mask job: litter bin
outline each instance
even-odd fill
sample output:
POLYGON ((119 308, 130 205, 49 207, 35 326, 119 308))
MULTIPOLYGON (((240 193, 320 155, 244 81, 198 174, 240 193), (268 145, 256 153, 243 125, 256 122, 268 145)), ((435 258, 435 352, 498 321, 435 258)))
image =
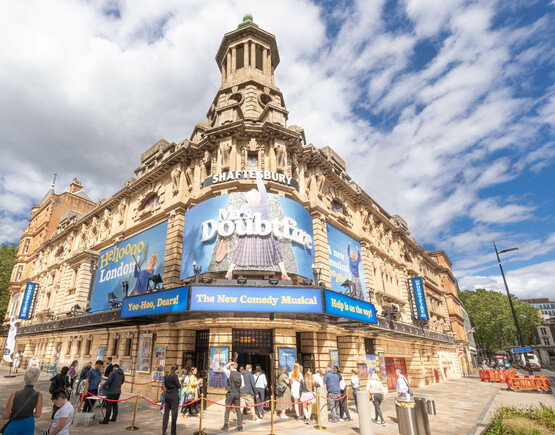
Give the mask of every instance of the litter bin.
POLYGON ((405 401, 397 399, 395 403, 396 412, 399 431, 400 435, 418 435, 416 423, 415 402, 411 401, 405 401))
POLYGON ((428 416, 428 405, 429 401, 424 398, 420 397, 414 397, 415 403, 416 425, 418 435, 431 435, 431 433, 428 416))

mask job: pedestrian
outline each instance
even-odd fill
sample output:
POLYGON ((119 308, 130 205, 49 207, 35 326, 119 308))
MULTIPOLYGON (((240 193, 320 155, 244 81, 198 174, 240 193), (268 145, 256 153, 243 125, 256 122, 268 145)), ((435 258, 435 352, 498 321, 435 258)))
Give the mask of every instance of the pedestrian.
POLYGON ((290 380, 287 374, 287 366, 282 366, 280 370, 276 385, 276 400, 280 400, 276 404, 276 411, 280 412, 280 418, 287 419, 286 411, 290 408, 291 397, 290 380))
POLYGON ((18 373, 18 369, 23 358, 23 353, 18 351, 14 356, 13 361, 13 367, 14 373, 18 373))
POLYGON ((397 392, 399 397, 403 397, 409 400, 412 393, 412 390, 410 389, 408 381, 403 374, 403 371, 400 369, 396 369, 396 373, 398 377, 396 387, 397 392))
POLYGON ((118 414, 118 403, 121 393, 121 387, 125 380, 125 376, 123 371, 118 364, 114 364, 113 369, 104 384, 106 392, 106 413, 104 419, 98 423, 103 424, 108 424, 109 421, 116 422, 118 414))
POLYGON ((187 391, 187 402, 195 402, 188 405, 189 411, 189 416, 195 416, 199 414, 199 401, 198 386, 202 383, 202 379, 198 379, 198 370, 196 367, 192 367, 188 378, 187 391))
POLYGON ((49 435, 69 435, 69 427, 72 423, 74 411, 73 407, 69 401, 68 401, 66 392, 62 390, 52 393, 52 400, 54 407, 58 408, 48 432, 49 435))
POLYGON ((295 363, 292 371, 290 376, 291 382, 290 384, 291 388, 291 393, 293 400, 294 404, 293 406, 298 420, 303 422, 304 418, 301 412, 301 405, 299 405, 300 395, 301 395, 300 386, 301 381, 300 366, 298 363, 295 363))
POLYGON ((188 373, 189 369, 182 369, 180 377, 179 377, 181 385, 180 396, 180 400, 179 407, 181 407, 181 412, 183 416, 184 418, 186 414, 188 409, 188 406, 183 406, 186 402, 187 392, 188 380, 189 376, 188 373))
POLYGON ((88 372, 91 368, 92 366, 92 362, 88 361, 81 370, 79 376, 79 380, 78 380, 75 392, 77 396, 76 405, 77 406, 79 405, 83 391, 85 391, 84 386, 85 386, 86 378, 88 372))
POLYGON ((170 372, 166 377, 164 383, 166 389, 165 398, 165 404, 162 428, 162 434, 166 435, 170 411, 172 415, 171 430, 171 435, 176 435, 176 431, 178 411, 180 384, 179 379, 176 373, 177 367, 175 364, 170 367, 170 372))
POLYGON ((222 432, 228 432, 229 414, 232 406, 235 406, 237 417, 237 429, 239 432, 243 432, 242 421, 242 416, 240 408, 240 391, 244 384, 244 378, 237 370, 237 362, 231 362, 222 368, 227 377, 226 386, 226 390, 227 390, 225 402, 226 407, 224 417, 224 425, 221 429, 222 432))
POLYGON ((259 404, 256 408, 257 412, 259 418, 262 419, 264 414, 264 406, 263 402, 265 401, 265 390, 267 386, 267 380, 265 375, 260 366, 256 366, 254 378, 255 379, 256 393, 257 393, 255 399, 256 403, 259 404))
POLYGON ((346 396, 347 388, 346 381, 342 373, 336 365, 334 368, 334 370, 339 377, 340 383, 340 393, 339 408, 340 418, 346 421, 352 421, 347 405, 347 400, 346 396))
POLYGON ((350 381, 351 381, 351 385, 353 393, 355 405, 355 412, 358 413, 357 395, 356 393, 360 391, 359 382, 359 378, 357 374, 357 371, 353 369, 351 372, 352 373, 350 381))
POLYGON ((370 396, 369 398, 373 402, 375 410, 375 417, 372 421, 385 427, 385 422, 381 408, 381 403, 386 401, 386 391, 376 372, 373 372, 371 377, 367 384, 366 389, 370 396))
POLYGON ((325 373, 324 378, 324 383, 327 389, 328 394, 329 404, 331 415, 331 422, 336 424, 339 420, 339 404, 337 399, 341 396, 340 393, 340 380, 338 375, 328 366, 325 373))
POLYGON ((25 434, 34 434, 35 424, 34 418, 40 418, 42 411, 43 394, 33 388, 39 379, 41 372, 39 368, 30 368, 25 371, 24 378, 24 388, 11 394, 4 410, 2 418, 8 421, 4 427, 3 433, 6 435, 25 434))
MULTIPOLYGON (((50 379, 50 383, 49 392, 53 394, 54 392, 59 391, 64 391, 66 394, 66 399, 68 395, 69 383, 68 373, 69 369, 67 366, 63 366, 60 373, 55 375, 50 379)), ((56 412, 58 409, 54 404, 51 419, 53 419, 56 412)))
POLYGON ((318 369, 314 375, 313 376, 313 380, 316 389, 324 386, 323 378, 324 374, 324 372, 322 369, 318 369))
POLYGON ((68 375, 69 377, 70 383, 69 388, 70 386, 71 391, 73 391, 74 384, 76 379, 78 375, 77 374, 76 368, 78 364, 78 360, 74 360, 69 367, 68 375))
POLYGON ((114 369, 114 365, 112 363, 113 358, 111 357, 107 357, 105 360, 106 367, 104 371, 104 374, 102 379, 108 379, 108 378, 110 374, 114 369))
POLYGON ((165 388, 166 375, 164 375, 161 380, 162 384, 160 402, 161 402, 160 407, 159 413, 162 415, 164 414, 165 407, 165 403, 166 387, 165 388))
POLYGON ((309 425, 311 421, 312 408, 312 404, 314 400, 315 385, 314 383, 312 374, 309 369, 301 382, 301 394, 300 401, 302 402, 304 418, 304 422, 309 425))
POLYGON ((240 390, 240 396, 241 406, 246 407, 243 409, 249 409, 252 416, 253 422, 257 422, 261 420, 256 416, 255 409, 255 397, 257 393, 256 387, 256 383, 254 377, 252 373, 252 364, 246 364, 245 370, 241 373, 243 377, 244 382, 244 386, 240 390))
POLYGON ((87 391, 87 395, 84 407, 82 412, 87 412, 92 411, 92 405, 91 400, 95 401, 97 399, 93 397, 89 398, 89 393, 94 395, 98 395, 98 390, 100 382, 101 374, 102 360, 96 360, 94 368, 90 369, 87 373, 85 382, 84 391, 87 391))

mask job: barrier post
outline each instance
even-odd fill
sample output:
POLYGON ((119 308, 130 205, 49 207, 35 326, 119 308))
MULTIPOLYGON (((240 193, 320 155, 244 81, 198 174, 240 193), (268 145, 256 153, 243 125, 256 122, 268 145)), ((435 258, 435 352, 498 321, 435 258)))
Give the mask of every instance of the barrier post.
POLYGON ((320 397, 320 393, 318 390, 316 398, 317 400, 317 413, 318 425, 314 426, 315 429, 320 430, 325 430, 326 428, 327 427, 323 427, 321 423, 321 416, 320 397))
POLYGON ((199 430, 198 432, 194 432, 194 435, 206 435, 206 432, 203 432, 202 429, 202 423, 204 408, 204 397, 202 394, 200 397, 200 409, 199 426, 199 430))
POLYGON ((139 427, 135 426, 135 422, 140 396, 141 395, 140 390, 137 392, 137 396, 135 408, 131 426, 126 428, 127 431, 135 431, 139 430, 139 427))
POLYGON ((83 392, 80 396, 80 400, 78 408, 78 412, 81 412, 82 410, 83 404, 86 399, 87 391, 85 388, 83 392))
POLYGON ((274 397, 273 390, 271 390, 270 402, 271 418, 271 430, 269 435, 274 435, 274 397))

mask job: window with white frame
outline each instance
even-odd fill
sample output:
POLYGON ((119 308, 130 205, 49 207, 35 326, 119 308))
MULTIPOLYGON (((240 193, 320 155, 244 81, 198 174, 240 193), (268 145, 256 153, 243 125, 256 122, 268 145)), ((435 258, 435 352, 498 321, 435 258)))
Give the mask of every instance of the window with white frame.
POLYGON ((19 281, 21 280, 24 267, 24 265, 19 265, 18 267, 15 281, 19 281))
POLYGON ((17 317, 17 315, 19 308, 19 303, 21 298, 22 292, 20 292, 15 294, 14 293, 12 300, 12 306, 10 312, 10 317, 12 316, 17 317))

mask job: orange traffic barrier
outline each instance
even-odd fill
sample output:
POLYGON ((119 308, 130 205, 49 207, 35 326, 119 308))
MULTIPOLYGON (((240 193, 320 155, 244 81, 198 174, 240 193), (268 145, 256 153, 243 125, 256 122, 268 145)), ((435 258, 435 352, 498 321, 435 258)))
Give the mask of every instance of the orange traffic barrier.
POLYGON ((480 379, 483 381, 494 382, 506 382, 508 377, 516 376, 517 374, 516 369, 504 370, 489 370, 480 369, 479 372, 480 379))
POLYGON ((551 393, 552 390, 549 379, 545 376, 517 376, 510 376, 507 380, 508 388, 514 391, 525 390, 530 390, 543 391, 551 393))
POLYGON ((478 371, 481 381, 490 381, 490 370, 486 369, 479 369, 478 371))

